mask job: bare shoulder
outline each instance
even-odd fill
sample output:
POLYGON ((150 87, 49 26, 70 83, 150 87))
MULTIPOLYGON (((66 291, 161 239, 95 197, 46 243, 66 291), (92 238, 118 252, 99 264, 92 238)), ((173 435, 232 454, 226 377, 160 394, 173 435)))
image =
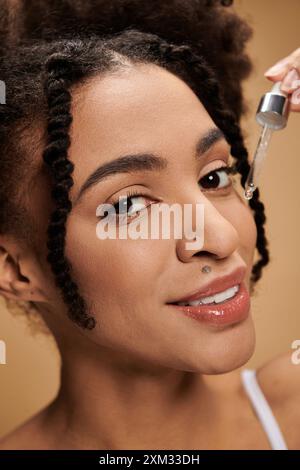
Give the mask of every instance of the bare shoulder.
POLYGON ((271 398, 273 402, 288 400, 295 400, 299 401, 300 387, 300 361, 295 361, 296 358, 295 351, 291 350, 273 358, 261 366, 257 370, 257 377, 265 393, 271 398))
POLYGON ((294 361, 295 357, 293 349, 272 359, 257 369, 257 380, 271 408, 285 438, 289 449, 300 449, 300 364, 294 361))
POLYGON ((47 448, 47 441, 46 436, 44 432, 44 420, 47 413, 47 409, 44 409, 26 421, 21 425, 12 431, 1 439, 0 440, 0 450, 34 450, 38 449, 47 448))

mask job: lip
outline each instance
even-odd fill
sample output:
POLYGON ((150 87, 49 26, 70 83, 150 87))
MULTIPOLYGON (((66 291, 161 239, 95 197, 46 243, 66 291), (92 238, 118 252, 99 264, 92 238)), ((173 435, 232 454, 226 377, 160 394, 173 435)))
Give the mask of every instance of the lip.
POLYGON ((234 297, 228 299, 221 303, 206 305, 204 304, 196 306, 181 306, 173 304, 167 304, 167 306, 173 308, 198 321, 217 327, 228 326, 239 323, 246 319, 248 317, 250 309, 250 295, 243 281, 239 286, 239 290, 234 297))
POLYGON ((199 299, 216 294, 236 285, 238 285, 242 283, 245 277, 246 271, 246 267, 240 266, 230 273, 221 277, 215 279, 209 283, 197 290, 179 299, 167 303, 169 304, 171 303, 173 304, 179 302, 187 302, 199 299))

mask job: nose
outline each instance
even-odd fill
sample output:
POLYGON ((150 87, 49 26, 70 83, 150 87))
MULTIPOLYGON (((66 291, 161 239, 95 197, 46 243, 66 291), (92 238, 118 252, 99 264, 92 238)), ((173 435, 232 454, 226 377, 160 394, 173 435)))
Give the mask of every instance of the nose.
POLYGON ((192 230, 193 234, 200 238, 194 241, 190 231, 184 230, 181 237, 177 241, 176 249, 178 258, 184 262, 188 262, 192 260, 197 256, 202 256, 207 262, 209 258, 218 259, 223 259, 228 257, 237 250, 239 243, 239 236, 236 229, 229 220, 225 218, 210 200, 202 194, 198 195, 197 200, 190 203, 191 212, 192 218, 189 226, 192 230), (198 221, 197 218, 197 209, 198 211, 198 221))

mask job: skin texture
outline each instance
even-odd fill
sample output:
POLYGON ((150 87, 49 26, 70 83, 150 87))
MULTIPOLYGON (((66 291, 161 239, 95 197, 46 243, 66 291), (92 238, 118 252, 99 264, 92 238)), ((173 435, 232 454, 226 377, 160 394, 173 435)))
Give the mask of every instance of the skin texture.
MULTIPOLYGON (((98 322, 93 331, 83 331, 69 321, 46 262, 45 233, 47 215, 51 209, 47 176, 40 173, 32 182, 31 203, 40 238, 39 249, 36 253, 8 238, 0 241, 10 254, 2 265, 1 294, 21 300, 34 300, 55 337, 62 357, 61 388, 55 401, 1 442, 0 448, 38 448, 121 449, 174 448, 178 449, 269 448, 268 441, 241 387, 239 369, 252 355, 256 343, 252 316, 234 326, 215 329, 170 310, 165 304, 198 288, 215 278, 231 272, 239 265, 247 268, 245 280, 248 290, 256 239, 256 228, 251 211, 233 186, 216 191, 201 191, 199 180, 212 170, 228 163, 230 158, 229 145, 221 139, 197 163, 194 158, 195 144, 199 137, 215 125, 197 97, 185 83, 165 70, 155 66, 145 65, 128 69, 117 76, 97 77, 73 90, 73 120, 69 158, 75 163, 74 184, 69 195, 73 201, 86 178, 98 165, 128 153, 150 151, 168 159, 168 168, 159 172, 142 172, 115 176, 91 188, 73 209, 67 223, 66 254, 73 264, 74 275, 98 322), (185 239, 155 240, 99 240, 95 233, 97 219, 95 213, 98 205, 125 194, 130 189, 142 190, 152 202, 205 203, 205 243, 201 251, 185 250, 185 239), (202 274, 201 269, 207 263, 213 268, 210 274, 202 274), (247 433, 240 433, 240 429, 247 429, 247 433)), ((291 431, 291 414, 283 412, 272 384, 278 382, 278 375, 271 373, 278 368, 272 363, 260 368, 258 376, 286 431, 289 447, 298 445, 300 440, 291 431)), ((299 380, 294 379, 293 386, 284 396, 284 404, 294 403, 299 380)), ((141 216, 147 216, 147 209, 141 216)))

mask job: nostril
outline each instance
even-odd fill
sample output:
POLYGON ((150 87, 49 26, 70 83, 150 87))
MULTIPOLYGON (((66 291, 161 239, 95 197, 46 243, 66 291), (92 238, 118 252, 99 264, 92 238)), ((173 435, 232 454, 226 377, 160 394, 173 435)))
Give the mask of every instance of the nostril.
POLYGON ((213 254, 207 251, 203 250, 204 251, 199 251, 193 255, 195 256, 202 257, 202 256, 206 256, 211 257, 212 255, 213 254))

